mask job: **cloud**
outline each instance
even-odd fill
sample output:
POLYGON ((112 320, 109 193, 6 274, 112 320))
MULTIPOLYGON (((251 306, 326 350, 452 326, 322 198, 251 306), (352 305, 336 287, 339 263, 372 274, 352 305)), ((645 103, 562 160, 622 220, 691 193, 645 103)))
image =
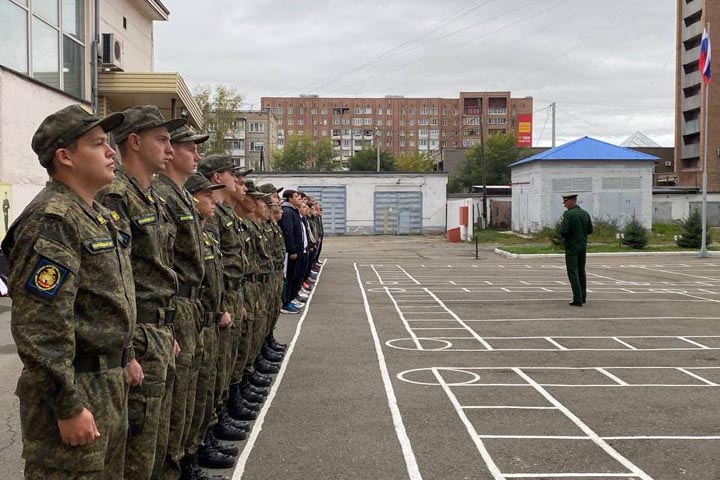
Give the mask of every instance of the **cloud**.
POLYGON ((201 3, 188 0, 165 0, 171 14, 169 22, 155 24, 155 58, 157 71, 178 71, 190 83, 224 83, 236 86, 257 109, 260 97, 317 93, 326 96, 381 96, 400 93, 407 96, 456 97, 460 91, 509 90, 517 97, 532 96, 535 100, 535 143, 550 145, 549 125, 540 137, 548 105, 554 100, 558 107, 558 143, 586 135, 618 143, 638 129, 665 146, 674 144, 675 3, 652 0, 603 0, 580 2, 573 0, 443 0, 395 0, 391 2, 323 0, 276 0, 252 1, 209 0, 201 3))

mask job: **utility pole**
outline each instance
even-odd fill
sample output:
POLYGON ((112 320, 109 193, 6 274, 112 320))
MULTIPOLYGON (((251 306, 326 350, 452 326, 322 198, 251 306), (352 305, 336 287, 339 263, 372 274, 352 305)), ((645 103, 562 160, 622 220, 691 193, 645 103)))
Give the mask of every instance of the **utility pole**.
POLYGON ((482 224, 481 226, 484 230, 487 226, 487 193, 486 170, 485 162, 484 139, 484 115, 481 114, 485 109, 481 110, 480 123, 480 135, 481 139, 480 158, 480 163, 482 171, 482 181, 483 185, 482 200, 483 204, 482 209, 482 224))
POLYGON ((376 137, 376 166, 377 172, 380 172, 380 131, 378 127, 376 125, 375 129, 376 137))
POLYGON ((552 107, 553 125, 553 139, 552 148, 555 148, 555 102, 554 102, 550 104, 552 107))

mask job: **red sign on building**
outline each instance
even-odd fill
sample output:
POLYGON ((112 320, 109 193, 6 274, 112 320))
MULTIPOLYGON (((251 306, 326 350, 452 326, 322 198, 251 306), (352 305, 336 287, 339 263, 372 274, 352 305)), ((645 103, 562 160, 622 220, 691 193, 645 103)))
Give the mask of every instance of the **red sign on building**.
POLYGON ((517 132, 517 147, 532 147, 532 114, 521 114, 517 116, 518 125, 517 132))

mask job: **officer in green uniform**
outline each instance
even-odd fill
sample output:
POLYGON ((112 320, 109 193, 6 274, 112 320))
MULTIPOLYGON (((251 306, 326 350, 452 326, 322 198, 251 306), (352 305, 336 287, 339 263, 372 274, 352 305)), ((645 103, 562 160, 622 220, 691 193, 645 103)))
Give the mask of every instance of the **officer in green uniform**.
POLYGON ((174 318, 172 300, 178 288, 176 273, 171 269, 174 235, 174 226, 169 220, 162 198, 155 193, 151 185, 152 176, 163 169, 173 154, 169 132, 186 123, 184 119, 166 120, 155 105, 133 107, 125 110, 125 120, 113 134, 121 154, 122 166, 117 169, 114 181, 99 192, 97 198, 100 203, 117 212, 121 218, 129 223, 131 231, 131 256, 137 311, 137 320, 129 362, 126 371, 130 388, 128 402, 129 432, 126 450, 125 477, 130 480, 157 478, 164 462, 167 447, 175 363, 175 356, 179 351, 179 345, 174 341, 172 325, 174 318))
MULTIPOLYGON (((227 202, 227 198, 237 188, 235 175, 241 168, 234 165, 232 158, 228 155, 218 154, 204 157, 198 165, 198 171, 213 184, 223 184, 226 188, 211 192, 216 200, 216 209, 210 228, 217 232, 222 254, 225 295, 225 305, 233 323, 224 331, 220 331, 218 342, 219 356, 217 389, 214 396, 217 409, 217 417, 212 419, 213 435, 222 440, 243 440, 249 427, 245 420, 253 420, 258 416, 255 412, 245 409, 233 413, 234 418, 228 415, 225 403, 229 397, 230 379, 236 363, 238 348, 247 330, 243 331, 246 314, 243 305, 243 282, 248 263, 245 243, 240 234, 240 222, 227 202)), ((200 465, 210 468, 224 468, 214 461, 216 451, 209 447, 200 452, 199 459, 200 465)))
POLYGON ((117 112, 101 120, 78 105, 71 105, 45 118, 33 136, 32 147, 51 179, 13 224, 2 244, 2 250, 9 260, 12 303, 11 330, 23 367, 16 390, 19 402, 26 480, 59 480, 76 479, 97 480, 122 479, 127 422, 127 396, 123 368, 127 360, 135 321, 134 287, 129 254, 129 233, 116 214, 93 201, 96 192, 114 179, 113 149, 109 146, 107 133, 122 124, 125 115, 117 112))
POLYGON ((239 453, 237 447, 220 443, 213 435, 209 427, 213 416, 215 384, 217 376, 218 354, 218 336, 221 330, 226 331, 231 323, 231 318, 225 307, 222 256, 216 230, 209 228, 212 223, 208 221, 213 217, 216 203, 211 191, 225 188, 224 184, 211 184, 203 175, 196 173, 187 180, 185 188, 193 195, 197 210, 201 218, 200 222, 202 230, 202 252, 205 274, 202 285, 201 298, 203 310, 203 321, 201 333, 202 348, 202 358, 200 362, 191 432, 194 436, 187 450, 190 457, 190 467, 196 479, 206 478, 198 466, 197 452, 199 447, 207 458, 207 447, 213 450, 216 464, 231 467, 234 463, 234 457, 239 453))
POLYGON ((592 222, 589 214, 577 205, 577 193, 562 194, 563 203, 566 209, 562 216, 561 235, 564 241, 566 266, 568 278, 573 292, 573 299, 570 305, 580 307, 587 301, 585 265, 586 267, 587 237, 593 230, 592 222))
POLYGON ((202 357, 202 343, 199 333, 202 327, 201 308, 199 297, 204 270, 201 248, 202 243, 200 221, 192 195, 184 187, 186 180, 194 174, 200 158, 197 145, 209 140, 209 134, 199 135, 188 125, 184 125, 170 132, 173 155, 162 172, 158 173, 152 183, 155 192, 165 200, 170 220, 177 232, 172 253, 173 262, 172 267, 178 278, 179 288, 172 305, 175 309, 174 332, 181 349, 176 361, 175 379, 173 384, 172 403, 168 448, 161 478, 163 480, 189 479, 193 476, 189 456, 181 463, 189 444, 199 368, 202 357))

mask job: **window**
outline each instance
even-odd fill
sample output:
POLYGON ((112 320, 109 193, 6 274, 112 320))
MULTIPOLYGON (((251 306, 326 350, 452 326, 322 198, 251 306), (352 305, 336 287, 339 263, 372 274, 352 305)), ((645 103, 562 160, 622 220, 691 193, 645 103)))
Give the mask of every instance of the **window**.
MULTIPOLYGON (((249 124, 249 132, 252 133, 264 133, 265 131, 265 124, 262 122, 253 122, 249 124)), ((288 119, 288 124, 291 124, 292 119, 288 119)))
POLYGON ((417 125, 421 126, 425 126, 429 125, 429 120, 425 118, 420 118, 422 119, 418 119, 417 124, 417 125))
POLYGON ((316 115, 317 113, 317 109, 313 108, 312 108, 310 112, 312 116, 313 115, 316 115))
POLYGON ((32 2, 22 1, 0 0, 0 64, 32 77, 52 87, 63 90, 69 94, 79 98, 85 98, 84 80, 85 76, 85 2, 80 0, 36 0, 32 2))
POLYGON ((415 125, 415 121, 414 119, 410 119, 408 123, 409 126, 413 126, 415 125))
POLYGON ((298 130, 298 136, 302 136, 300 137, 304 136, 305 133, 304 130, 298 130))
POLYGON ((364 110, 364 114, 372 114, 372 108, 368 107, 367 106, 364 110))
POLYGON ((404 140, 400 140, 399 142, 399 146, 401 147, 405 147, 406 143, 404 140))
POLYGON ((343 142, 343 147, 348 147, 350 146, 350 142, 352 142, 348 139, 344 139, 343 142))
POLYGON ((352 121, 352 125, 357 126, 363 125, 363 119, 361 118, 353 118, 352 121))
POLYGON ((328 130, 326 129, 322 129, 321 132, 321 136, 326 137, 328 134, 328 130))
POLYGON ((439 130, 437 129, 430 129, 429 131, 430 137, 432 137, 437 138, 439 135, 439 130))
POLYGON ((422 136, 427 137, 429 133, 428 129, 419 129, 418 132, 418 136, 422 136))
POLYGON ((431 118, 429 122, 430 125, 438 125, 438 119, 436 118, 431 118))
POLYGON ((386 111, 386 115, 392 115, 392 110, 391 108, 387 108, 386 111))
POLYGON ((340 136, 340 129, 334 129, 336 128, 332 129, 331 133, 333 137, 336 136, 340 136))
POLYGON ((264 142, 260 141, 255 141, 250 143, 251 147, 250 147, 252 151, 260 151, 264 149, 264 142))
POLYGON ((312 118, 311 122, 313 126, 314 126, 318 125, 317 119, 313 118, 312 118))
POLYGON ((292 118, 288 118, 286 121, 287 125, 293 125, 293 120, 292 118))
POLYGON ((240 150, 244 152, 245 146, 245 140, 239 139, 231 139, 233 140, 228 140, 226 141, 227 149, 232 151, 233 150, 240 150))
POLYGON ((410 147, 415 147, 415 142, 414 140, 410 140, 408 143, 410 147))
POLYGON ((383 108, 378 108, 377 111, 377 115, 382 116, 383 114, 383 108))
POLYGON ((359 115, 363 114, 363 108, 359 107, 357 107, 354 109, 354 113, 357 115, 359 115))
POLYGON ((324 108, 323 107, 320 111, 321 116, 322 115, 326 115, 327 114, 327 110, 324 108))
POLYGON ((386 125, 388 126, 392 126, 393 124, 392 120, 390 119, 386 121, 386 125))
POLYGON ((372 118, 364 118, 364 125, 372 125, 372 118))
POLYGON ((383 124, 383 120, 382 119, 378 119, 377 121, 377 125, 380 126, 384 125, 383 124))
POLYGON ((295 112, 294 109, 295 108, 289 107, 287 109, 287 114, 290 115, 294 115, 295 112))
POLYGON ((405 126, 405 121, 406 120, 402 119, 400 121, 400 126, 405 126))
POLYGON ((350 119, 348 118, 342 118, 341 121, 342 125, 350 125, 350 119))
POLYGON ((342 130, 342 134, 343 136, 347 136, 351 135, 351 130, 346 128, 342 130))
POLYGON ((271 109, 272 113, 276 115, 277 116, 282 116, 283 112, 283 111, 282 107, 275 107, 271 109))
POLYGON ((304 119, 300 118, 297 121, 297 125, 299 126, 304 125, 304 119))
POLYGON ((277 145, 279 148, 283 148, 284 146, 284 140, 283 138, 279 138, 277 141, 277 145))
POLYGON ((419 146, 427 146, 428 144, 428 140, 426 139, 420 139, 419 142, 419 146))
POLYGON ((302 107, 301 106, 298 110, 298 114, 301 115, 305 114, 304 113, 304 108, 302 107))
POLYGON ((342 119, 338 118, 333 118, 332 120, 332 124, 335 125, 340 125, 341 122, 339 121, 342 119))
POLYGON ((409 115, 411 116, 415 116, 416 114, 416 110, 414 108, 410 108, 412 109, 409 109, 409 115))
POLYGON ((362 130, 360 129, 353 129, 353 136, 361 136, 362 134, 362 130))

